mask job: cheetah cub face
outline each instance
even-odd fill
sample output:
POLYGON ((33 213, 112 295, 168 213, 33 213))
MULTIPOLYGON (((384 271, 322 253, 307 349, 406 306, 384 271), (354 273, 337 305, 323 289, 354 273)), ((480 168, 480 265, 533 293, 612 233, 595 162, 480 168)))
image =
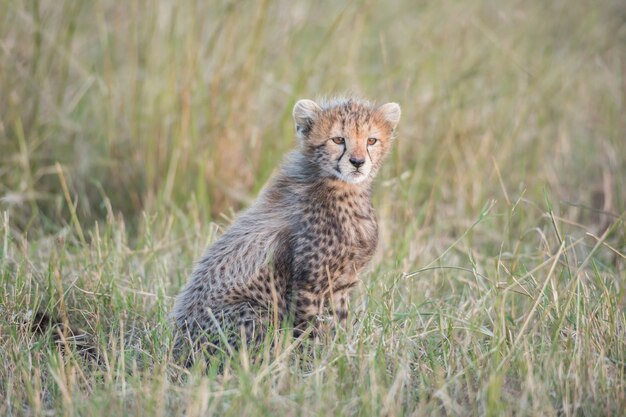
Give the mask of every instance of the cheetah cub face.
POLYGON ((367 182, 373 179, 390 147, 394 131, 399 121, 401 113, 400 106, 394 102, 375 107, 366 102, 351 100, 319 104, 310 100, 300 100, 294 106, 293 115, 303 154, 315 165, 319 167, 322 174, 335 177, 347 183, 356 184, 367 182))

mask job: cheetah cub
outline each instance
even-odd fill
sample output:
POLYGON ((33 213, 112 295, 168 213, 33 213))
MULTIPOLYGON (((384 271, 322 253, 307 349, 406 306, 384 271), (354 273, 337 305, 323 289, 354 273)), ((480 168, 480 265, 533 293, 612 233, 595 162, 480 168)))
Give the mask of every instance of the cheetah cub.
POLYGON ((377 107, 367 102, 353 99, 342 99, 319 103, 309 100, 299 100, 292 111, 300 146, 287 156, 281 168, 261 193, 256 202, 238 217, 232 225, 206 252, 197 264, 190 280, 176 299, 173 318, 179 330, 177 344, 190 341, 192 347, 213 350, 240 344, 242 336, 249 342, 262 340, 270 326, 278 327, 285 319, 293 320, 296 336, 311 326, 312 335, 321 333, 332 322, 345 323, 348 313, 347 304, 350 291, 358 282, 358 275, 374 254, 378 238, 377 222, 371 202, 372 181, 390 148, 401 113, 399 104, 389 103, 377 107))

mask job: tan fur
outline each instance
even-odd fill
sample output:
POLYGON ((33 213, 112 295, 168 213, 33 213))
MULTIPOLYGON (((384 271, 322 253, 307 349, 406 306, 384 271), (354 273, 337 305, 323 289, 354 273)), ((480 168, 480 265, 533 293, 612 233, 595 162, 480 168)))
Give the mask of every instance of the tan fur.
POLYGON ((367 102, 350 99, 341 99, 318 104, 310 100, 302 100, 296 103, 293 114, 300 146, 287 156, 279 172, 269 183, 252 206, 240 215, 231 227, 208 249, 197 265, 188 283, 177 297, 173 318, 182 333, 178 341, 189 340, 195 347, 204 346, 222 347, 225 336, 232 347, 239 343, 239 328, 243 326, 247 341, 262 339, 270 323, 277 325, 287 318, 292 318, 297 332, 313 324, 314 334, 330 316, 346 321, 348 294, 358 281, 358 274, 371 258, 376 248, 378 236, 377 225, 371 202, 371 183, 391 145, 394 130, 400 118, 400 108, 395 102, 376 107, 367 102))

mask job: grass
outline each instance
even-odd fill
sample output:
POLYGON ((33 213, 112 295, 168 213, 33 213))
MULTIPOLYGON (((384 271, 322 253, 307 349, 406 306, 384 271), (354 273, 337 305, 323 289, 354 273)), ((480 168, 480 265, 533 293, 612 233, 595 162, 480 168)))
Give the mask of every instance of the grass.
POLYGON ((193 2, 33 1, 10 0, 0 4, 0 415, 444 415, 619 415, 626 407, 626 232, 624 214, 626 210, 626 86, 626 7, 619 1, 491 2, 411 2, 407 0, 332 2, 193 2), (396 144, 375 185, 375 204, 380 220, 381 246, 352 303, 352 327, 324 345, 303 347, 284 332, 277 352, 239 353, 218 367, 182 369, 172 361, 167 316, 197 257, 243 207, 252 200, 294 141, 291 108, 296 99, 349 91, 380 102, 396 100, 404 108, 396 144), (66 337, 67 348, 58 350, 53 332, 35 336, 29 329, 35 311, 47 311, 89 334, 103 356, 99 363, 85 359, 66 337))

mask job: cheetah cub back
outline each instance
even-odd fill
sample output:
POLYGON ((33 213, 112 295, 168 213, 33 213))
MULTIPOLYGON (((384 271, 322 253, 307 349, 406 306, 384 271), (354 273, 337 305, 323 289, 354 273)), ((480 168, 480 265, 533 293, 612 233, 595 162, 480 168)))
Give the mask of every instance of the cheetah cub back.
POLYGON ((230 227, 201 257, 189 281, 177 298, 172 316, 179 330, 177 344, 210 351, 238 346, 243 335, 248 343, 262 340, 270 326, 278 327, 285 319, 292 319, 296 335, 310 327, 312 335, 319 334, 329 321, 344 323, 347 318, 347 304, 350 291, 358 282, 358 274, 373 256, 378 240, 377 223, 371 201, 371 183, 390 148, 401 113, 399 105, 391 102, 377 107, 368 102, 352 99, 341 99, 319 103, 309 100, 298 100, 293 110, 298 147, 287 156, 278 173, 270 180, 253 205, 240 215, 230 227))

